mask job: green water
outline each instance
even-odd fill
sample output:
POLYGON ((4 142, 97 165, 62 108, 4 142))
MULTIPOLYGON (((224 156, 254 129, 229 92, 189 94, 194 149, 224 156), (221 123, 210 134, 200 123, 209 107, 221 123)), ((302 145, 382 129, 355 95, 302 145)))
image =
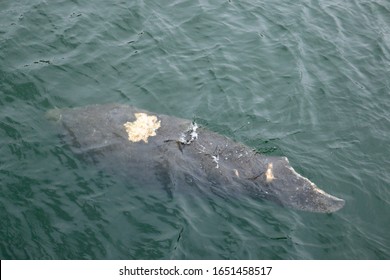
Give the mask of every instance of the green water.
POLYGON ((390 259, 390 148, 390 2, 385 1, 308 1, 255 0, 207 1, 82 1, 4 0, 0 5, 0 259, 390 259), (78 159, 58 138, 55 130, 43 116, 48 109, 111 102, 131 104, 148 110, 196 120, 210 129, 242 142, 266 154, 287 156, 296 170, 330 193, 347 201, 345 207, 335 214, 316 214, 290 210, 268 202, 210 196, 198 197, 179 193, 169 197, 162 191, 126 183, 78 159))

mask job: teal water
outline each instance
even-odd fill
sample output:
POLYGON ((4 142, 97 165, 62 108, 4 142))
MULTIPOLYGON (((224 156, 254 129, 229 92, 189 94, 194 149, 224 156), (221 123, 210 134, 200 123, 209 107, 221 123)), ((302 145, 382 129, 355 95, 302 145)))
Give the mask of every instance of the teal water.
POLYGON ((156 1, 58 1, 0 1, 0 259, 390 259, 390 145, 390 2, 377 0, 319 1, 246 0, 242 1, 156 1), (267 202, 244 199, 190 196, 178 193, 171 196, 143 186, 132 185, 81 161, 63 144, 44 116, 48 109, 111 102, 131 104, 151 111, 197 120, 208 128, 251 146, 262 153, 287 156, 294 168, 329 193, 346 200, 346 206, 334 214, 319 214, 294 211, 267 202))

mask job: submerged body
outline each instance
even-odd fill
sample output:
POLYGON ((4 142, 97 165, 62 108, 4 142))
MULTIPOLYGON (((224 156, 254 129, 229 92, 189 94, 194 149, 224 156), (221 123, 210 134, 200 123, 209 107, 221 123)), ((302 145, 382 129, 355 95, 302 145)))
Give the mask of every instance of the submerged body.
POLYGON ((188 120, 169 116, 156 114, 127 105, 109 104, 111 105, 95 105, 70 109, 56 109, 48 112, 49 117, 62 124, 74 152, 123 176, 145 182, 158 182, 168 189, 183 188, 192 188, 196 183, 209 185, 211 190, 216 193, 225 192, 234 194, 243 193, 254 198, 271 200, 281 205, 295 209, 316 212, 335 212, 344 206, 344 200, 331 196, 320 189, 308 179, 298 174, 290 165, 286 157, 270 157, 259 154, 249 147, 201 127, 188 120))

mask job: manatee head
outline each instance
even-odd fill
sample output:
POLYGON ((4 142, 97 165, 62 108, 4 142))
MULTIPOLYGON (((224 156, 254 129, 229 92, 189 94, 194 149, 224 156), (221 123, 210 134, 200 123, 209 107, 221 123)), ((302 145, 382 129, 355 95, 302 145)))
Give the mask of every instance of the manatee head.
POLYGON ((312 182, 295 171, 291 166, 287 158, 285 157, 265 157, 261 160, 265 167, 265 171, 255 179, 255 183, 260 190, 259 194, 263 197, 274 201, 286 207, 305 211, 327 213, 335 212, 343 207, 345 203, 344 200, 328 194, 319 188, 312 182))

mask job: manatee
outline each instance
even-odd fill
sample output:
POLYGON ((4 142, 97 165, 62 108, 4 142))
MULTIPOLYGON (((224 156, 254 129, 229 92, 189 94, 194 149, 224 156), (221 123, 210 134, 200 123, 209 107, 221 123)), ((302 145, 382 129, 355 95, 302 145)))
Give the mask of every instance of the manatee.
POLYGON ((312 182, 295 171, 286 157, 268 156, 258 153, 254 149, 198 125, 192 121, 162 114, 157 114, 128 105, 118 104, 106 104, 81 107, 50 110, 46 115, 60 125, 62 137, 68 143, 73 152, 90 162, 100 165, 116 174, 144 184, 160 185, 172 192, 178 189, 187 190, 202 185, 215 194, 230 194, 234 196, 241 194, 263 201, 270 200, 280 205, 294 209, 313 212, 328 213, 334 212, 344 207, 345 201, 323 191, 312 182))

